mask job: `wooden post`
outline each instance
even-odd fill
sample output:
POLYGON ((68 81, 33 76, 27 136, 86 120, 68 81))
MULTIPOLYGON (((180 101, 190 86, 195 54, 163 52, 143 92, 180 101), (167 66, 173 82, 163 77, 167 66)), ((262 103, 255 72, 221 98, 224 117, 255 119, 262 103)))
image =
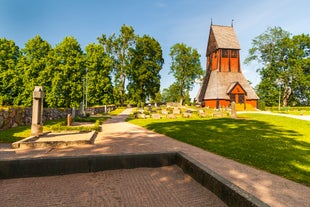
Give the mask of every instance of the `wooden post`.
POLYGON ((71 126, 72 120, 71 114, 68 114, 67 117, 67 126, 71 126))

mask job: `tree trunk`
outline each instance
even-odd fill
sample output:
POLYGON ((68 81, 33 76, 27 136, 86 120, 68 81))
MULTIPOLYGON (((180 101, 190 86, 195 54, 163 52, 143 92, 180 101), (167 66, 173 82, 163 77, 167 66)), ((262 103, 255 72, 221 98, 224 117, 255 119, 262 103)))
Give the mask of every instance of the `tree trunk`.
POLYGON ((288 103, 288 101, 292 93, 292 89, 290 87, 286 86, 284 89, 283 96, 283 103, 282 101, 283 107, 287 107, 288 103))
POLYGON ((183 97, 180 97, 180 104, 182 107, 183 101, 183 97))

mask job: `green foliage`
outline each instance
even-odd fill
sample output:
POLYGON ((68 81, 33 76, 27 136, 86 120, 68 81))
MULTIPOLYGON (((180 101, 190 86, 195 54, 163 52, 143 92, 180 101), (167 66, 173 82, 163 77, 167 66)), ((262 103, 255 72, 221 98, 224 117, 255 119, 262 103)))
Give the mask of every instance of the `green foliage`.
POLYGON ((259 101, 258 104, 258 109, 264 111, 265 111, 266 107, 265 102, 263 101, 259 101))
POLYGON ((73 37, 65 37, 63 41, 54 48, 52 58, 53 58, 51 75, 52 75, 51 83, 51 88, 50 92, 46 96, 46 100, 49 106, 54 107, 78 107, 82 99, 82 77, 85 73, 83 53, 77 40, 73 37))
POLYGON ((134 46, 135 42, 135 36, 133 27, 125 25, 123 25, 120 30, 120 33, 118 37, 114 34, 107 38, 105 34, 98 38, 99 43, 105 48, 107 53, 109 54, 113 61, 114 77, 114 97, 119 99, 119 104, 123 105, 125 101, 125 83, 130 65, 129 60, 129 50, 134 46))
MULTIPOLYGON (((21 50, 15 45, 14 41, 0 38, 0 106, 16 105, 31 106, 34 86, 43 86, 45 95, 44 100, 44 107, 79 107, 80 103, 87 98, 87 103, 90 107, 94 105, 113 104, 123 105, 127 103, 144 105, 146 101, 161 102, 162 97, 159 91, 160 85, 160 71, 163 65, 162 50, 158 41, 148 35, 139 36, 135 35, 133 27, 124 25, 120 28, 119 35, 112 34, 109 38, 104 34, 98 38, 98 42, 87 45, 84 52, 75 38, 71 36, 64 38, 62 42, 53 47, 38 35, 28 41, 21 50)), ((182 101, 191 87, 196 76, 200 74, 199 55, 197 51, 182 44, 176 44, 172 50, 176 61, 173 67, 176 77, 184 76, 185 78, 176 82, 178 90, 175 94, 179 94, 178 100, 182 101), (179 55, 177 50, 182 51, 179 55)))
POLYGON ((172 102, 179 102, 180 100, 180 98, 179 94, 180 88, 178 84, 177 83, 173 83, 173 84, 168 87, 170 88, 164 88, 162 94, 162 101, 163 103, 172 102))
POLYGON ((20 76, 23 74, 18 74, 18 73, 15 69, 18 61, 19 55, 19 50, 18 46, 15 45, 14 41, 5 39, 6 38, 0 38, 0 105, 6 105, 4 106, 13 105, 14 97, 17 96, 19 87, 17 87, 21 85, 20 76))
POLYGON ((48 56, 52 49, 49 43, 44 40, 38 35, 30 40, 25 44, 25 48, 21 49, 21 55, 17 65, 17 69, 18 73, 23 74, 16 76, 21 79, 18 86, 20 91, 14 99, 14 105, 32 106, 32 93, 35 86, 44 86, 44 90, 49 91, 52 86, 47 82, 48 78, 43 75, 47 69, 47 65, 49 56, 48 56))
POLYGON ((176 80, 176 82, 175 82, 178 87, 179 91, 178 93, 180 98, 179 99, 181 104, 183 103, 184 97, 185 92, 191 90, 194 84, 194 82, 197 78, 201 78, 202 74, 203 76, 203 71, 201 67, 200 60, 200 56, 197 50, 190 47, 188 47, 184 44, 182 43, 178 43, 171 47, 170 51, 170 55, 172 59, 171 67, 170 69, 170 73, 172 73, 176 80))
MULTIPOLYGON (((97 44, 89 44, 86 48, 86 57, 87 79, 87 89, 88 97, 87 102, 88 100, 89 105, 100 105, 109 104, 113 103, 113 88, 110 75, 112 68, 112 61, 110 57, 105 53, 104 49, 101 45, 97 44)), ((85 82, 86 77, 84 77, 85 82)))
POLYGON ((157 120, 151 119, 139 119, 131 120, 130 122, 187 143, 246 164, 254 166, 261 169, 284 177, 303 184, 310 186, 310 163, 309 165, 310 156, 309 152, 310 146, 310 122, 285 117, 259 114, 240 114, 238 119, 223 118, 211 119, 182 119, 178 120, 164 119, 157 120))
POLYGON ((266 103, 267 106, 277 105, 278 95, 281 94, 280 98, 283 106, 292 105, 310 105, 310 36, 305 34, 293 36, 288 32, 279 27, 274 27, 272 28, 268 28, 265 32, 254 39, 252 43, 253 47, 249 51, 249 55, 245 61, 245 63, 249 63, 251 61, 256 61, 261 64, 261 68, 257 69, 261 77, 261 81, 257 88, 258 97, 266 103))
POLYGON ((147 98, 150 99, 154 99, 160 88, 160 75, 159 73, 162 68, 164 61, 162 57, 162 50, 160 44, 153 38, 146 35, 142 37, 136 37, 136 44, 135 48, 130 50, 130 60, 131 66, 128 75, 129 82, 128 87, 129 94, 135 102, 139 104, 145 103, 147 98))

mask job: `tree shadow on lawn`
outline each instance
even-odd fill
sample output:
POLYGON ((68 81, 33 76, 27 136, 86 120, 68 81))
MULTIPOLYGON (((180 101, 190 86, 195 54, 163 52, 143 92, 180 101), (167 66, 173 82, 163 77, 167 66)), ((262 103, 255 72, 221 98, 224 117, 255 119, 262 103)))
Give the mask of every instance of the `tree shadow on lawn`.
POLYGON ((147 125, 147 128, 166 135, 176 139, 240 162, 251 165, 270 172, 310 186, 310 143, 301 140, 304 135, 295 130, 282 128, 262 121, 241 119, 220 118, 220 119, 175 121, 163 122, 154 122, 147 125))
POLYGON ((0 132, 0 143, 12 143, 20 140, 25 138, 25 135, 30 136, 30 126, 20 126, 16 127, 8 129, 1 131, 0 132))

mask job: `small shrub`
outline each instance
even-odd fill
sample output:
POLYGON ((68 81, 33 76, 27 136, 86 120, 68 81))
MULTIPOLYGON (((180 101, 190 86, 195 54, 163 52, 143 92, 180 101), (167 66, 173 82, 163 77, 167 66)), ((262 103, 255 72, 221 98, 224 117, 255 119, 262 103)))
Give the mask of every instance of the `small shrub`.
POLYGON ((266 110, 266 106, 264 101, 259 101, 258 104, 258 109, 264 111, 266 110))

